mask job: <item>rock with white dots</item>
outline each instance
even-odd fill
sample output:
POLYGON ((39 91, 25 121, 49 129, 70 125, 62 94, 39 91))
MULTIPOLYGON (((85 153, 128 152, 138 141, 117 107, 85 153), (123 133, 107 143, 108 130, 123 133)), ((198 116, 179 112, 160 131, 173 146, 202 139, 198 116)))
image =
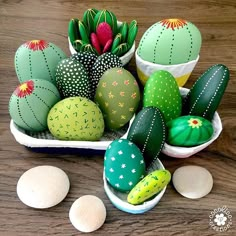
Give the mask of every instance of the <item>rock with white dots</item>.
POLYGON ((116 130, 122 127, 129 122, 130 119, 132 118, 138 107, 140 99, 140 92, 139 87, 133 75, 128 71, 122 68, 111 68, 104 73, 101 78, 99 82, 96 90, 95 101, 99 106, 104 116, 106 128, 112 130, 116 130))
POLYGON ((136 116, 130 127, 127 138, 138 146, 142 153, 147 167, 154 161, 155 161, 163 147, 166 139, 166 129, 163 115, 158 108, 154 107, 144 107, 136 116))
POLYGON ((56 85, 55 76, 56 69, 58 62, 66 57, 65 53, 57 46, 53 43, 47 42, 44 40, 33 40, 25 43, 20 46, 17 50, 15 54, 15 68, 18 79, 21 83, 34 78, 47 80, 51 82, 56 85))
POLYGON ((220 103, 228 83, 230 76, 229 69, 225 65, 217 64, 212 66, 206 71, 202 74, 194 84, 185 98, 183 104, 183 115, 192 115, 201 116, 211 121, 220 103))
POLYGON ((66 196, 69 190, 70 186, 69 178, 65 172, 57 167, 43 165, 45 166, 39 166, 32 168, 24 173, 20 178, 17 184, 17 194, 20 200, 25 204, 30 207, 41 209, 49 208, 54 206, 60 203, 66 196))
POLYGON ((167 122, 180 116, 181 115, 182 103, 180 92, 176 81, 172 74, 167 71, 161 70, 154 72, 149 78, 145 85, 144 90, 144 96, 143 103, 144 107, 153 106, 158 108, 162 112, 164 116, 165 122, 167 122))
POLYGON ((105 176, 107 180, 111 186, 119 191, 124 192, 129 191, 144 177, 145 173, 145 163, 141 152, 137 146, 129 140, 125 139, 119 139, 113 141, 108 147, 105 153, 104 162, 104 166, 105 176))
POLYGON ((71 58, 67 58, 59 62, 56 71, 56 78, 57 86, 61 94, 64 98, 71 97, 79 96, 83 97, 90 98, 90 83, 87 71, 86 70, 82 64, 78 61, 71 58))
POLYGON ((100 139, 103 134, 104 130, 104 122, 102 113, 97 105, 89 99, 81 97, 69 97, 71 98, 66 98, 55 104, 51 109, 48 115, 48 119, 47 119, 49 131, 53 134, 52 135, 61 140, 67 140, 90 141, 95 141, 100 139))
POLYGON ((109 69, 116 67, 122 67, 122 63, 119 57, 109 52, 107 53, 105 53, 98 57, 91 70, 91 74, 90 78, 91 82, 91 94, 92 98, 94 97, 96 90, 98 84, 101 77, 102 77, 103 73, 109 69))
POLYGON ((98 56, 96 54, 89 52, 79 52, 77 53, 72 55, 71 58, 80 62, 84 67, 87 71, 89 78, 90 76, 92 67, 96 60, 98 56))
POLYGON ((47 117, 50 110, 61 98, 58 90, 55 85, 50 82, 46 80, 37 79, 33 79, 24 82, 17 87, 13 93, 10 99, 9 104, 9 112, 12 119, 17 125, 25 130, 36 132, 45 130, 48 128, 47 123, 47 117))

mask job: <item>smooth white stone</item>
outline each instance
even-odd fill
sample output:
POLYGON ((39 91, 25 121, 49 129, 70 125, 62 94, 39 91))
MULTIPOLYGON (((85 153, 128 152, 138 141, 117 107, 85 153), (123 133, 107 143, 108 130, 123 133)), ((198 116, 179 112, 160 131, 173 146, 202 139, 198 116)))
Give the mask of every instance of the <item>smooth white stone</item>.
POLYGON ((187 198, 194 199, 202 198, 203 197, 207 195, 211 190, 213 186, 213 179, 211 173, 206 169, 202 167, 198 166, 193 166, 189 165, 191 166, 184 166, 177 169, 174 173, 172 177, 172 181, 175 188, 180 194, 187 198))
POLYGON ((91 195, 84 195, 76 200, 72 205, 69 212, 69 217, 72 224, 76 229, 82 232, 90 232, 94 231, 98 229, 104 224, 106 217, 106 209, 104 204, 101 199, 95 196, 91 195))
POLYGON ((65 198, 68 193, 70 186, 69 178, 66 173, 62 170, 56 167, 52 166, 48 166, 38 166, 28 170, 21 176, 17 184, 17 194, 19 198, 22 202, 28 206, 41 209, 45 208, 49 208, 58 204, 65 198))

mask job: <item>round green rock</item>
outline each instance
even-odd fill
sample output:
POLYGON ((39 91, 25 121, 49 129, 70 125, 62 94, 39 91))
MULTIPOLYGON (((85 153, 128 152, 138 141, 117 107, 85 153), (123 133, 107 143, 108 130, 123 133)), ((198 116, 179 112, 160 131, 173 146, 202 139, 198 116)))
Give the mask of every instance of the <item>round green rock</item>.
POLYGON ((174 146, 184 146, 189 147, 199 145, 204 143, 208 141, 212 137, 214 130, 211 122, 206 119, 202 117, 196 116, 181 116, 167 123, 168 132, 167 143, 174 146))
POLYGON ((113 141, 108 147, 105 153, 104 162, 104 169, 106 178, 110 185, 114 188, 120 191, 124 192, 129 191, 144 177, 145 173, 145 163, 142 154, 139 149, 135 144, 130 141, 126 139, 119 139, 113 141))
POLYGON ((104 122, 102 114, 100 110, 96 104, 90 100, 86 98, 80 97, 72 97, 64 99, 53 106, 48 115, 48 127, 53 136, 61 140, 67 140, 90 141, 94 141, 98 140, 102 137, 104 130, 104 122))

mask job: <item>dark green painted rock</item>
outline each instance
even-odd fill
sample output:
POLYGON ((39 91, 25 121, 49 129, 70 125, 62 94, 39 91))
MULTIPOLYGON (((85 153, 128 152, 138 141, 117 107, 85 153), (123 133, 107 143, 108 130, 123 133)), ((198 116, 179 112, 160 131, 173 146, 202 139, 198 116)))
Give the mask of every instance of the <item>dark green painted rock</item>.
POLYGON ((56 78, 57 86, 61 94, 64 98, 69 97, 79 96, 83 97, 90 98, 90 83, 87 72, 84 68, 82 64, 78 61, 71 58, 67 58, 59 62, 56 72, 56 78))
POLYGON ((166 137, 166 132, 164 118, 162 114, 158 108, 154 107, 145 107, 137 114, 129 130, 127 138, 138 146, 142 153, 144 157, 145 161, 147 167, 157 158, 164 145, 166 137))
POLYGON ((157 107, 163 114, 165 119, 165 123, 180 116, 181 112, 182 104, 181 96, 179 90, 179 88, 175 79, 172 75, 172 74, 167 71, 161 70, 154 72, 148 79, 145 85, 144 90, 144 96, 143 103, 144 107, 153 106, 157 107))
POLYGON ((201 116, 211 121, 214 115, 214 114, 218 107, 222 98, 228 83, 230 76, 229 69, 224 65, 220 64, 216 64, 208 69, 206 72, 201 75, 192 87, 187 95, 184 100, 183 105, 183 115, 192 115, 201 116))
POLYGON ((213 134, 214 130, 211 122, 201 117, 197 116, 181 116, 167 123, 168 134, 167 137, 167 143, 174 146, 184 146, 189 147, 199 145, 209 141, 213 134))
POLYGON ((137 146, 130 141, 126 139, 119 139, 112 142, 108 147, 105 153, 104 162, 104 166, 105 174, 106 178, 112 187, 120 191, 124 192, 129 191, 144 177, 145 173, 145 163, 142 154, 137 146))

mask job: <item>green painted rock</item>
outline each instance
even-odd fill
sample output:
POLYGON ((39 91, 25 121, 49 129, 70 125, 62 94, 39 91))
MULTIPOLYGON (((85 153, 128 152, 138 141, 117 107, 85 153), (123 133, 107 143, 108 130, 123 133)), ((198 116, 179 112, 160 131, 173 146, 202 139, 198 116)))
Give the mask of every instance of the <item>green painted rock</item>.
POLYGON ((184 100, 183 105, 183 115, 192 115, 201 116, 211 121, 214 115, 214 114, 218 107, 222 98, 228 83, 230 76, 229 69, 224 65, 220 64, 216 64, 208 69, 206 72, 201 75, 192 87, 187 95, 184 100))
POLYGON ((101 111, 95 103, 86 98, 80 97, 70 97, 62 100, 53 106, 48 115, 48 127, 53 136, 61 140, 69 140, 88 141, 92 141, 99 140, 103 134, 104 130, 104 122, 101 111))
POLYGON ((162 190, 167 186, 171 179, 171 175, 169 171, 167 170, 157 170, 149 174, 144 178, 132 189, 128 195, 127 200, 130 204, 136 205, 140 204, 144 202, 158 193, 162 190))
POLYGON ((144 157, 147 168, 154 161, 155 161, 163 147, 166 137, 166 130, 165 125, 164 118, 162 114, 158 108, 154 107, 144 107, 136 116, 130 127, 127 138, 138 146, 142 153, 144 157))
POLYGON ((47 129, 47 116, 51 108, 60 100, 60 96, 59 92, 55 86, 50 82, 45 80, 35 79, 25 81, 25 82, 19 85, 13 93, 10 99, 9 104, 9 112, 12 119, 17 125, 25 130, 32 131, 43 131, 47 129))
POLYGON ((98 11, 97 9, 91 8, 93 9, 89 9, 84 12, 83 17, 83 21, 86 26, 89 33, 90 35, 93 32, 95 32, 94 27, 94 18, 98 11))
POLYGON ((86 70, 88 74, 89 78, 90 76, 92 67, 96 60, 98 56, 96 54, 89 52, 79 52, 77 53, 72 55, 71 58, 80 62, 86 70))
POLYGON ((97 87, 95 98, 96 103, 98 104, 104 116, 105 124, 106 128, 113 130, 119 129, 127 123, 131 119, 138 107, 140 99, 140 93, 138 85, 135 79, 130 72, 122 68, 113 68, 106 71, 101 78, 97 87))
POLYGON ((66 57, 65 53, 58 47, 54 43, 49 43, 43 40, 33 40, 25 43, 18 48, 15 54, 15 68, 18 79, 21 83, 30 79, 34 78, 47 80, 56 85, 55 77, 56 69, 58 62, 66 57))
POLYGON ((95 95, 96 90, 100 79, 102 77, 103 73, 109 69, 117 67, 122 67, 122 63, 119 57, 109 52, 107 53, 105 53, 98 57, 96 61, 93 65, 91 69, 91 74, 90 78, 91 82, 91 93, 92 99, 95 95))
POLYGON ((156 64, 169 65, 185 63, 194 60, 198 57, 200 51, 201 45, 201 34, 197 27, 193 24, 185 20, 179 19, 165 19, 158 22, 153 25, 145 32, 140 41, 137 53, 143 60, 151 62, 156 64))
POLYGON ((68 58, 59 62, 56 71, 56 78, 57 86, 60 92, 63 97, 70 97, 79 96, 83 97, 90 98, 90 82, 87 71, 85 70, 83 66, 79 61, 75 60, 72 58, 68 58))
POLYGON ((168 132, 167 139, 167 143, 174 146, 184 146, 189 147, 199 145, 209 141, 213 134, 214 130, 211 122, 201 117, 197 116, 181 116, 167 123, 167 128, 168 132))
POLYGON ((149 78, 146 83, 144 89, 144 96, 143 103, 144 107, 153 106, 154 106, 160 109, 160 110, 163 114, 165 119, 165 123, 180 116, 181 112, 182 104, 181 96, 179 90, 179 88, 175 79, 172 75, 172 74, 167 71, 161 70, 158 71, 154 72, 149 78))
POLYGON ((145 165, 142 154, 137 146, 130 141, 126 139, 120 139, 112 142, 107 149, 105 153, 104 162, 104 169, 106 178, 112 187, 120 191, 124 192, 129 191, 144 177, 145 173, 145 165))
POLYGON ((97 28, 100 23, 105 22, 109 24, 112 30, 113 34, 113 36, 116 34, 117 30, 117 19, 115 15, 111 11, 105 10, 102 10, 98 11, 94 18, 94 26, 95 32, 97 28))

